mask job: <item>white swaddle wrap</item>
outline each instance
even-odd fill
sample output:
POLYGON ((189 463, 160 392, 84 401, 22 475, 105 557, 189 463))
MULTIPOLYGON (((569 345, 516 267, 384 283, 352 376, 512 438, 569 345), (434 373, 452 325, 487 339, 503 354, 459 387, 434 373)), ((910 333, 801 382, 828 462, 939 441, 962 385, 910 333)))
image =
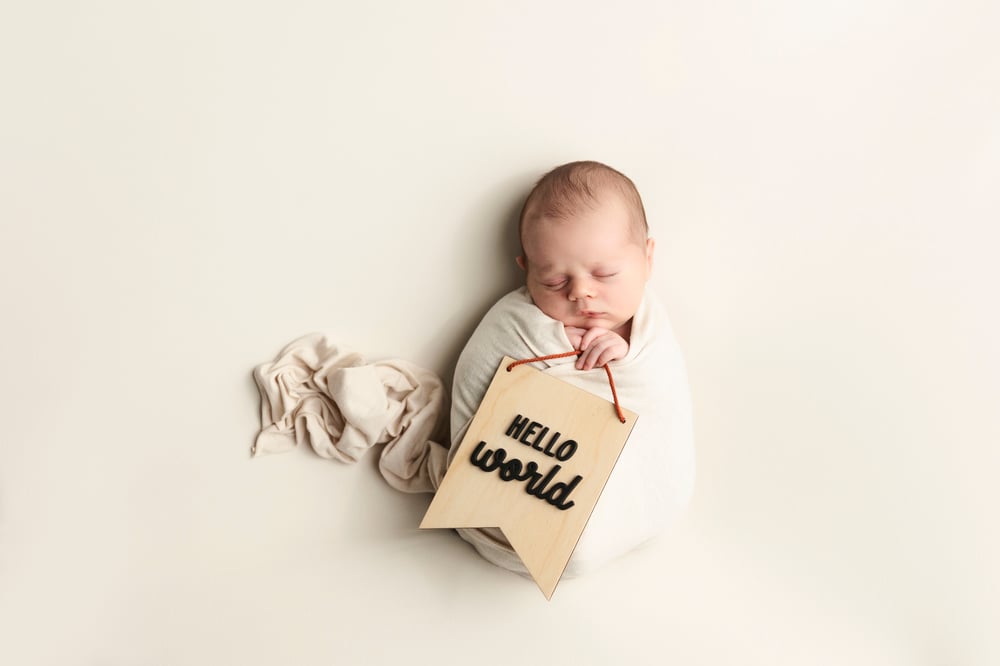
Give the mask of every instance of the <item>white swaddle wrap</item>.
MULTIPOLYGON (((254 374, 261 396, 261 428, 253 454, 283 451, 305 441, 321 456, 354 463, 371 445, 384 444, 379 468, 390 485, 407 492, 433 492, 438 486, 504 355, 516 358, 533 358, 572 350, 562 324, 541 312, 532 302, 525 287, 507 294, 490 309, 464 348, 455 371, 450 420, 451 448, 431 441, 444 401, 440 380, 432 373, 401 360, 367 363, 359 355, 339 350, 320 335, 306 336, 288 345, 273 362, 256 367, 254 374)), ((628 356, 611 363, 620 403, 640 416, 563 575, 574 576, 619 556, 662 532, 680 515, 692 495, 694 480, 694 454, 690 398, 683 359, 666 314, 648 290, 633 321, 628 356)), ((528 573, 498 528, 457 530, 486 560, 522 574, 528 573)), ((535 368, 611 401, 611 391, 605 370, 576 371, 573 357, 534 363, 535 368)))
MULTIPOLYGON (((667 528, 687 505, 694 487, 694 453, 689 388, 683 359, 666 314, 654 296, 648 289, 632 324, 627 357, 610 363, 621 405, 640 415, 563 575, 577 575, 629 551, 667 528)), ((572 350, 562 323, 545 315, 532 303, 526 287, 507 294, 487 313, 465 347, 456 368, 451 412, 452 452, 456 450, 477 409, 502 357, 533 358, 572 350)), ((612 396, 606 373, 600 367, 585 372, 575 369, 575 356, 532 364, 550 375, 611 401, 612 396)), ((505 568, 525 572, 522 564, 498 530, 462 530, 458 530, 484 557, 505 568)))

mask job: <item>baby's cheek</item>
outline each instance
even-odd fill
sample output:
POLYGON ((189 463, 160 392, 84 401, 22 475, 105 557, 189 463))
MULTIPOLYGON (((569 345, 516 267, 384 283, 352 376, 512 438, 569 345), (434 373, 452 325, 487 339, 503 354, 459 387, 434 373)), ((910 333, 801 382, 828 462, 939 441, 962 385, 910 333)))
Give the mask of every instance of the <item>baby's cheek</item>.
POLYGON ((551 318, 562 322, 565 324, 563 313, 563 308, 559 307, 558 303, 550 296, 546 295, 533 298, 537 307, 545 314, 551 318))

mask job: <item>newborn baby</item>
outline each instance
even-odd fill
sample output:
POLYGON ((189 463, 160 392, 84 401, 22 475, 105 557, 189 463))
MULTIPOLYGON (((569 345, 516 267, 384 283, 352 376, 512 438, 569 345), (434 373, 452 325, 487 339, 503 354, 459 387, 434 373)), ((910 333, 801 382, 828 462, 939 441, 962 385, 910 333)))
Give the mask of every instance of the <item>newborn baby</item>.
MULTIPOLYGON (((539 181, 524 204, 519 223, 522 252, 515 260, 525 273, 526 286, 503 297, 486 315, 464 349, 456 367, 452 400, 450 464, 504 354, 516 358, 533 358, 577 349, 580 356, 543 362, 545 372, 611 401, 610 389, 602 366, 611 362, 621 404, 640 416, 564 574, 577 575, 634 548, 669 526, 688 503, 693 489, 694 465, 690 402, 683 361, 664 312, 646 287, 652 267, 654 242, 650 237, 641 198, 632 181, 618 171, 597 162, 575 162, 555 168, 539 181)), ((526 570, 498 528, 458 530, 487 560, 524 574, 526 570)))
MULTIPOLYGON (((375 445, 383 445, 378 466, 387 483, 405 492, 433 492, 438 488, 504 356, 528 359, 580 350, 579 358, 567 356, 534 363, 541 371, 611 401, 611 390, 603 366, 610 362, 621 405, 639 416, 563 575, 577 575, 633 549, 670 526, 687 505, 694 486, 694 462, 690 399, 683 360, 664 311, 646 288, 652 265, 654 242, 649 237, 642 203, 634 184, 617 170, 595 162, 575 162, 557 168, 542 178, 526 200, 520 219, 522 251, 516 262, 525 272, 526 286, 505 296, 491 308, 467 343, 456 366, 453 388, 450 449, 430 439, 444 402, 441 380, 431 372, 401 359, 369 363, 359 354, 343 349, 320 334, 307 335, 288 344, 272 362, 257 366, 253 374, 261 396, 261 427, 251 455, 281 452, 307 441, 320 456, 354 463, 375 445)), ((488 561, 526 575, 527 571, 499 528, 458 529, 488 561)))

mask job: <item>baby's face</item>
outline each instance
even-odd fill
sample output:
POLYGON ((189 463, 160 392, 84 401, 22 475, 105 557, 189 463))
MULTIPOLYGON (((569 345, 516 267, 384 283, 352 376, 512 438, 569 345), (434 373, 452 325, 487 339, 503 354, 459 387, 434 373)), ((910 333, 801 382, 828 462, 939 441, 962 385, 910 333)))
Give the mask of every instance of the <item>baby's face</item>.
POLYGON ((638 308, 651 270, 654 244, 651 238, 641 242, 632 231, 629 210, 617 196, 606 196, 596 208, 583 210, 566 220, 542 219, 530 225, 525 231, 523 240, 526 257, 519 257, 518 262, 526 271, 527 286, 534 303, 547 315, 567 325, 586 329, 599 327, 611 330, 628 339, 628 324, 638 308))

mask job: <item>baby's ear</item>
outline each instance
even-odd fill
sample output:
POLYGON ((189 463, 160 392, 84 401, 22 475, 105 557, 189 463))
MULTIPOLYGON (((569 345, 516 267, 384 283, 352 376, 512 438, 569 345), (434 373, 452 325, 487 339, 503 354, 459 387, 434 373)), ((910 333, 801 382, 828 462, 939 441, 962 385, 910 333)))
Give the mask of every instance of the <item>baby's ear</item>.
POLYGON ((651 272, 653 265, 653 258, 655 247, 655 240, 651 238, 647 238, 646 245, 646 250, 647 270, 651 272))
POLYGON ((520 255, 515 258, 515 260, 517 264, 522 270, 526 270, 525 260, 523 256, 524 255, 520 255))

